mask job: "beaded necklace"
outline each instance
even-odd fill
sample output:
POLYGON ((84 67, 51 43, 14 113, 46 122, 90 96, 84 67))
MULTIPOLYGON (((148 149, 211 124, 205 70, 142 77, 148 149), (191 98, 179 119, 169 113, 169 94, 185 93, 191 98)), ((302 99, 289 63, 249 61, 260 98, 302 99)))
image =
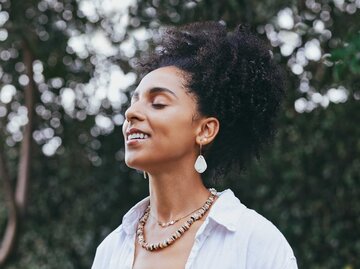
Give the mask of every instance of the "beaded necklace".
POLYGON ((214 188, 208 189, 211 193, 209 197, 201 208, 191 215, 188 220, 186 220, 182 226, 168 238, 159 243, 151 244, 146 242, 144 232, 144 227, 149 217, 150 213, 150 204, 146 209, 144 214, 139 221, 136 234, 137 234, 137 239, 139 244, 145 249, 149 251, 153 251, 162 249, 168 247, 181 237, 190 227, 194 222, 202 218, 209 209, 213 203, 215 199, 217 192, 214 188))

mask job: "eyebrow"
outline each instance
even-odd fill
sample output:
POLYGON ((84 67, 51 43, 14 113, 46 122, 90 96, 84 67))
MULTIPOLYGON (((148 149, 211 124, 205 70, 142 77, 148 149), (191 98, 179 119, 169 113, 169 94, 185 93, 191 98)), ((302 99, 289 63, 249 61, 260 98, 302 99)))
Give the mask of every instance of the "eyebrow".
MULTIPOLYGON (((163 92, 169 93, 177 98, 178 98, 176 94, 172 91, 166 88, 162 87, 153 87, 155 88, 151 88, 148 92, 150 93, 148 94, 161 93, 165 93, 163 92)), ((137 98, 139 97, 139 93, 136 91, 134 91, 131 96, 131 98, 137 98)))

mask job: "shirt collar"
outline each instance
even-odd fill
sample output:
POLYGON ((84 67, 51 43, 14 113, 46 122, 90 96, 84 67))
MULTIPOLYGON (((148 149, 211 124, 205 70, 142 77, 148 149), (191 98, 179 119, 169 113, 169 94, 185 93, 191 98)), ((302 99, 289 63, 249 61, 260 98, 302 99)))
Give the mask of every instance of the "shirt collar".
MULTIPOLYGON (((237 223, 238 223, 244 208, 246 208, 239 200, 230 189, 225 190, 225 191, 218 193, 218 199, 211 208, 209 213, 208 218, 219 224, 223 226, 230 231, 234 232, 237 228, 237 223)), ((124 215, 122 223, 122 227, 127 234, 134 234, 136 230, 139 219, 143 216, 146 208, 149 204, 149 196, 139 202, 124 215)))
POLYGON ((146 209, 149 204, 150 200, 149 196, 139 202, 126 213, 123 218, 122 225, 122 226, 124 230, 127 234, 134 234, 136 230, 139 219, 142 217, 146 209))
POLYGON ((246 208, 234 194, 230 189, 228 189, 219 193, 219 197, 210 210, 208 218, 212 220, 218 224, 224 227, 230 231, 235 232, 237 229, 240 218, 243 213, 245 208, 246 208))

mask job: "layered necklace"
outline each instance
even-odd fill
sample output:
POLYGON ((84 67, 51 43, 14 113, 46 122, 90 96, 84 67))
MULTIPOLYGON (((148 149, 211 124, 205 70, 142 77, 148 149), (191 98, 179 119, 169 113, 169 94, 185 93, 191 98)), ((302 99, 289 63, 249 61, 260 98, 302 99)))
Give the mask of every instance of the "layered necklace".
POLYGON ((178 221, 183 219, 189 216, 199 210, 201 209, 199 208, 182 217, 172 220, 168 222, 162 222, 160 221, 155 217, 151 214, 151 210, 150 213, 149 212, 151 218, 152 217, 155 221, 156 219, 157 224, 163 228, 173 225, 178 222, 178 221))
POLYGON ((214 202, 217 191, 211 187, 210 191, 210 195, 206 201, 203 206, 196 210, 183 217, 167 222, 163 223, 158 221, 156 222, 162 227, 167 227, 174 224, 180 220, 190 215, 190 216, 179 229, 175 232, 168 238, 158 243, 153 244, 146 242, 144 232, 144 228, 150 214, 150 204, 146 209, 143 215, 139 221, 137 229, 137 234, 136 232, 138 242, 143 248, 149 251, 153 251, 162 249, 168 247, 181 237, 185 232, 189 230, 190 226, 196 221, 202 218, 206 213, 214 202))

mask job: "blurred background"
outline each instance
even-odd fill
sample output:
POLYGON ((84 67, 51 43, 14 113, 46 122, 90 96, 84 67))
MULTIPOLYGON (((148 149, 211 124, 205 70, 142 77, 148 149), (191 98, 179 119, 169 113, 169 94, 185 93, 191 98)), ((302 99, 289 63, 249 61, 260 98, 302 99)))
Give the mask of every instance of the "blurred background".
POLYGON ((240 23, 248 23, 259 35, 273 45, 275 59, 282 64, 288 78, 286 102, 278 122, 279 130, 273 145, 265 150, 260 160, 253 162, 242 175, 232 174, 216 186, 220 190, 231 187, 242 202, 270 219, 284 234, 293 248, 300 268, 336 268, 349 269, 360 268, 360 66, 360 0, 265 0, 261 1, 239 0, 151 0, 40 0, 0 0, 0 250, 0 268, 16 269, 63 268, 90 268, 97 246, 105 236, 120 224, 124 213, 138 201, 147 195, 147 183, 138 172, 127 168, 123 161, 124 151, 121 129, 130 91, 136 87, 138 79, 133 70, 136 60, 154 47, 163 27, 170 25, 181 25, 189 22, 211 20, 222 21, 231 29, 240 23))

